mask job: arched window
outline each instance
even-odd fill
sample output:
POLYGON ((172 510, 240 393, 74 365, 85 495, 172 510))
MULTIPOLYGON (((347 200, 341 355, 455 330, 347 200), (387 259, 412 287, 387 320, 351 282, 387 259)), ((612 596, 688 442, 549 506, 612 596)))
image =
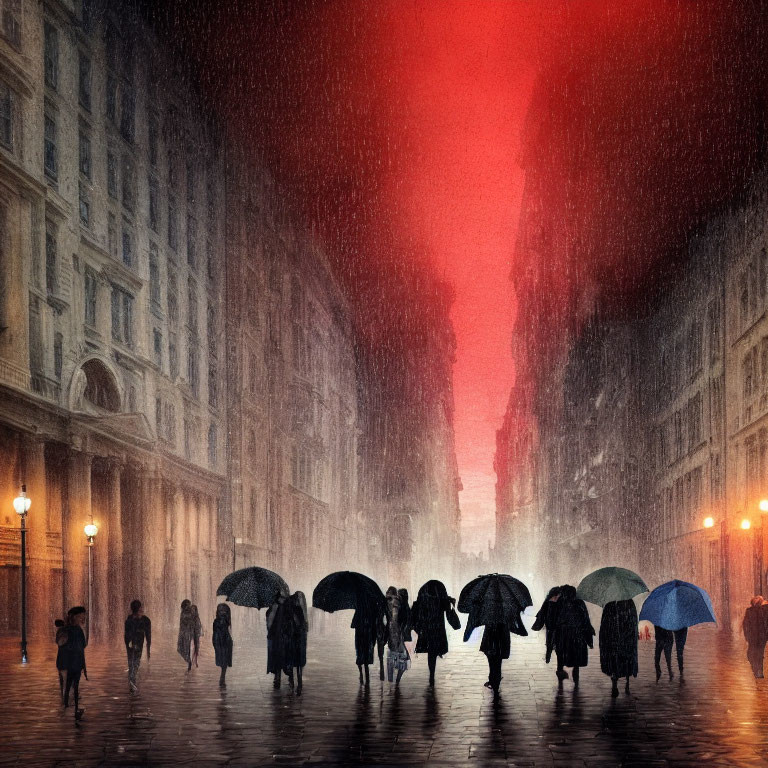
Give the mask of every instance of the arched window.
POLYGON ((102 409, 113 412, 120 412, 120 396, 113 376, 103 363, 97 360, 89 360, 81 367, 86 377, 86 384, 83 396, 88 403, 102 409))

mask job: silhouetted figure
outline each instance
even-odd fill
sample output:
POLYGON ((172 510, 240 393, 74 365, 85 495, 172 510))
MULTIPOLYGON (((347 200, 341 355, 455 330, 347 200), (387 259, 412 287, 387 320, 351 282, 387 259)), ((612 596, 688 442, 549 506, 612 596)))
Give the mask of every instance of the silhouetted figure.
POLYGON ((57 647, 56 665, 58 676, 60 691, 60 695, 63 703, 66 668, 65 661, 65 652, 63 647, 66 640, 66 622, 61 619, 56 619, 54 625, 56 629, 55 640, 57 647), (59 640, 62 638, 65 638, 60 644, 59 640))
POLYGON ((545 635, 546 651, 545 660, 547 664, 550 662, 552 653, 554 649, 555 631, 557 621, 558 605, 561 589, 558 585, 550 589, 541 607, 536 615, 536 619, 532 626, 532 630, 537 631, 545 630, 545 635))
POLYGON ((400 626, 404 642, 412 642, 412 609, 409 602, 409 597, 407 589, 403 588, 398 588, 397 593, 399 600, 399 612, 398 614, 400 626))
POLYGON ((506 624, 500 623, 485 626, 480 649, 487 657, 489 668, 489 678, 485 685, 494 691, 494 697, 498 696, 500 683, 502 679, 501 673, 503 660, 510 657, 510 633, 506 624))
POLYGON ((199 641, 202 631, 202 627, 197 607, 188 600, 183 600, 181 606, 177 651, 188 664, 188 671, 190 671, 193 663, 197 666, 199 650, 199 641))
POLYGON ((427 653, 429 672, 429 685, 434 687, 436 660, 448 652, 448 645, 445 624, 446 618, 455 630, 461 627, 460 621, 454 609, 455 599, 448 596, 443 583, 436 581, 429 581, 421 588, 411 610, 411 622, 418 636, 415 653, 427 653))
POLYGON ((57 643, 63 650, 63 662, 66 673, 66 681, 63 696, 63 704, 65 708, 69 706, 69 696, 71 690, 74 696, 75 720, 81 720, 83 711, 79 706, 79 684, 81 676, 84 672, 87 680, 85 656, 85 649, 87 642, 83 628, 85 626, 87 613, 85 608, 80 605, 69 610, 66 624, 61 635, 57 637, 57 643))
POLYGON ((266 615, 268 656, 267 665, 267 673, 274 674, 273 688, 280 688, 282 671, 285 664, 285 652, 284 623, 289 617, 287 599, 284 594, 278 593, 273 604, 268 610, 266 615))
POLYGON ((768 637, 768 630, 765 619, 765 599, 761 596, 754 596, 750 602, 750 607, 746 609, 742 624, 742 628, 747 644, 747 657, 752 669, 755 678, 763 678, 763 664, 766 641, 768 637))
POLYGON ((656 677, 658 683, 662 673, 660 663, 661 654, 664 653, 670 681, 674 676, 671 664, 671 652, 673 644, 675 645, 679 672, 682 678, 683 672, 683 655, 685 643, 687 638, 688 628, 683 628, 675 631, 669 630, 654 624, 655 649, 654 658, 656 677))
POLYGON ((359 671, 360 683, 368 686, 370 681, 369 665, 373 663, 373 651, 377 641, 377 635, 383 623, 382 610, 377 606, 361 599, 354 613, 351 625, 355 630, 356 663, 359 671))
POLYGON ((150 660, 151 640, 151 621, 144 613, 141 601, 136 599, 131 602, 130 607, 131 613, 126 619, 124 629, 124 639, 127 655, 129 679, 129 692, 137 692, 137 678, 145 641, 147 650, 147 660, 150 660))
POLYGON ((400 683, 402 676, 409 666, 409 655, 404 643, 409 630, 408 625, 403 623, 405 617, 410 615, 410 610, 402 608, 401 599, 398 590, 391 586, 386 591, 388 621, 387 626, 387 678, 389 682, 400 683), (397 670, 396 680, 394 674, 397 670))
POLYGON ((557 659, 557 676, 560 683, 569 676, 563 667, 571 667, 574 686, 577 687, 579 683, 579 668, 588 665, 588 648, 592 648, 595 631, 591 624, 586 604, 576 596, 576 588, 570 585, 563 585, 560 589, 560 596, 556 604, 558 606, 555 619, 554 640, 554 647, 557 659))
POLYGON ((225 677, 227 668, 232 667, 233 641, 231 634, 231 613, 230 606, 225 603, 218 603, 216 610, 216 615, 213 623, 212 642, 215 653, 215 663, 221 670, 219 686, 226 687, 225 677))
POLYGON ((626 678, 625 691, 630 693, 629 676, 637 677, 638 665, 638 619, 636 607, 631 599, 606 603, 603 611, 599 634, 601 671, 612 678, 612 696, 618 696, 618 678, 626 678))
POLYGON ((376 618, 375 623, 375 642, 376 646, 380 672, 380 680, 384 682, 385 678, 384 654, 387 646, 387 639, 388 635, 387 628, 387 624, 388 618, 385 610, 382 610, 376 618))
POLYGON ((284 671, 288 677, 289 687, 294 688, 294 678, 293 671, 296 670, 296 694, 301 696, 303 685, 303 668, 306 664, 306 657, 308 622, 306 599, 303 592, 296 592, 289 599, 286 606, 287 616, 283 626, 283 633, 285 648, 284 671))

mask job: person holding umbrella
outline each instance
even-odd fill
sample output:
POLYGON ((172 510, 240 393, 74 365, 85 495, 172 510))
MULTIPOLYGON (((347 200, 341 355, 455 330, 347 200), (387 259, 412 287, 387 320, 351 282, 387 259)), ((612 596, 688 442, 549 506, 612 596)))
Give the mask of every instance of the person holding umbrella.
POLYGON ((67 620, 64 630, 57 638, 57 645, 63 649, 63 660, 66 671, 66 681, 63 696, 63 704, 65 708, 69 707, 70 690, 74 695, 75 720, 79 721, 85 711, 79 706, 79 683, 82 674, 88 679, 85 657, 85 649, 88 643, 83 629, 86 622, 87 610, 82 606, 75 606, 68 611, 67 620))
POLYGON ((215 663, 221 670, 219 684, 222 688, 226 687, 225 681, 227 668, 232 667, 233 647, 233 640, 231 634, 231 607, 225 603, 218 603, 216 610, 216 615, 213 623, 212 642, 215 653, 215 663))
POLYGON ((430 580, 421 587, 411 610, 411 620, 417 635, 415 653, 427 653, 429 676, 429 686, 434 688, 436 661, 438 656, 442 658, 448 651, 448 645, 445 624, 446 619, 454 630, 462 626, 454 608, 456 600, 448 596, 446 588, 442 582, 435 580, 430 580))
POLYGON ((661 676, 660 657, 664 652, 670 681, 674 677, 671 665, 671 653, 673 642, 676 647, 678 666, 682 682, 683 670, 683 653, 689 627, 701 623, 716 622, 710 598, 707 592, 694 584, 679 580, 672 580, 661 585, 654 589, 645 601, 640 614, 640 619, 649 621, 654 625, 656 646, 654 659, 657 683, 661 676))
POLYGON ((301 695, 303 684, 302 678, 303 668, 306 664, 306 658, 308 623, 306 600, 303 592, 297 590, 289 599, 287 605, 287 619, 284 623, 284 632, 286 648, 284 663, 284 671, 287 675, 290 689, 294 689, 294 678, 293 671, 296 670, 297 685, 295 689, 297 697, 301 695))
MULTIPOLYGON (((558 603, 560 596, 561 588, 557 586, 550 589, 541 607, 536 615, 536 619, 532 626, 533 631, 540 631, 545 628, 545 643, 546 649, 545 658, 545 662, 549 664, 554 647, 555 631, 557 620, 558 603)), ((560 668, 558 664, 558 678, 560 668)))
POLYGON ((267 665, 267 673, 274 674, 273 688, 278 689, 281 685, 281 676, 286 660, 286 648, 285 635, 289 634, 286 624, 290 619, 287 601, 287 596, 279 591, 266 615, 268 660, 267 665))
POLYGON ((579 686, 579 668, 588 665, 588 648, 592 648, 595 631, 591 624, 588 612, 584 601, 578 598, 575 587, 564 584, 560 589, 554 632, 554 646, 557 659, 557 675, 560 685, 568 676, 563 667, 571 667, 574 688, 579 686))
POLYGON ((408 668, 409 662, 409 655, 405 643, 408 630, 408 626, 405 622, 410 613, 406 611, 407 602, 404 607, 401 601, 401 591, 392 586, 387 589, 386 595, 387 605, 387 643, 388 647, 387 660, 387 677, 389 682, 393 683, 394 670, 397 670, 396 686, 400 683, 402 676, 408 668))

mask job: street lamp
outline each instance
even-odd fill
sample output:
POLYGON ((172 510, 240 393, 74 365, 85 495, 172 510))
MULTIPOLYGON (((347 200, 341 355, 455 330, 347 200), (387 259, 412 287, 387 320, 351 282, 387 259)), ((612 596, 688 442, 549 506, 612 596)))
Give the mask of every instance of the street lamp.
POLYGON ((704 528, 712 528, 714 525, 714 521, 713 517, 710 516, 705 518, 703 524, 704 528))
POLYGON ((768 499, 762 499, 759 503, 759 508, 761 512, 768 513, 768 499))
POLYGON ((21 643, 21 649, 22 663, 26 664, 28 660, 27 653, 26 620, 26 517, 31 505, 31 500, 26 495, 26 485, 22 484, 20 495, 14 499, 13 504, 16 513, 20 516, 21 526, 21 643))
POLYGON ((87 539, 88 555, 88 606, 86 632, 88 640, 90 633, 90 620, 92 609, 92 595, 93 579, 92 556, 92 550, 94 543, 94 538, 98 532, 98 528, 92 521, 84 526, 84 532, 87 539))
POLYGON ((746 518, 741 521, 741 527, 743 530, 747 530, 751 528, 751 523, 749 519, 746 518))

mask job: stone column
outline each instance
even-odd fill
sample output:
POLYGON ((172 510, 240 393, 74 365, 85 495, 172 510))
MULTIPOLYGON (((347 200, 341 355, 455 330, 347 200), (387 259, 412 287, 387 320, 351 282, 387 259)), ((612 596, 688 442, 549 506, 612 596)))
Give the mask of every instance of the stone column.
POLYGON ((189 571, 187 566, 188 556, 188 550, 185 494, 181 490, 177 490, 174 499, 174 510, 172 526, 173 532, 173 545, 175 557, 176 587, 178 591, 177 596, 177 603, 189 597, 189 571))
POLYGON ((99 586, 99 604, 97 620, 94 625, 98 640, 109 640, 119 636, 122 629, 124 616, 128 613, 128 599, 124 593, 123 570, 122 516, 121 483, 122 463, 110 460, 105 467, 103 482, 103 507, 98 512, 96 523, 100 527, 93 553, 94 561, 94 580, 99 586))
POLYGON ((165 522, 162 506, 162 486, 160 478, 154 467, 149 467, 141 471, 139 478, 139 535, 135 544, 140 552, 140 592, 139 599, 144 603, 147 614, 159 617, 164 614, 164 601, 162 583, 165 542, 164 536, 165 522))
POLYGON ((87 569, 87 550, 83 527, 91 518, 91 477, 92 455, 73 450, 68 457, 67 472, 67 496, 62 525, 62 531, 64 602, 66 608, 78 605, 86 605, 88 596, 87 569))
POLYGON ((62 616, 61 594, 54 596, 51 583, 51 572, 47 549, 48 514, 45 457, 45 441, 25 437, 23 445, 25 463, 24 476, 28 495, 32 502, 27 519, 27 608, 28 636, 33 639, 47 637, 53 624, 53 620, 62 616))

